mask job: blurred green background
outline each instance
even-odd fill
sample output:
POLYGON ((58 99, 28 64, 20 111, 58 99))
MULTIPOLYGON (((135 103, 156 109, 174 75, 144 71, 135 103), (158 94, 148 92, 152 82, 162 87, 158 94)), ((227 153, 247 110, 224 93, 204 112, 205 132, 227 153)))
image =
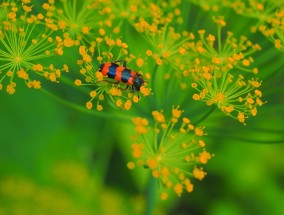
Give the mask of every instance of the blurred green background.
MULTIPOLYGON (((50 97, 41 91, 31 90, 19 83, 16 94, 12 96, 0 92, 0 215, 33 215, 42 214, 55 215, 88 214, 92 215, 101 214, 145 214, 151 200, 147 194, 148 174, 145 170, 143 174, 128 170, 126 166, 130 153, 130 137, 132 133, 129 121, 119 121, 82 112, 66 106, 50 97)), ((263 72, 259 75, 264 81, 262 88, 267 104, 260 108, 257 117, 248 119, 247 127, 224 116, 220 111, 216 110, 202 123, 206 126, 208 150, 215 155, 204 169, 209 173, 202 182, 195 181, 195 187, 193 192, 180 198, 174 198, 169 201, 156 203, 154 214, 185 215, 249 215, 253 214, 262 215, 279 215, 284 214, 284 98, 284 55, 279 52, 260 34, 251 35, 252 40, 257 40, 267 52, 263 52, 258 56, 267 55, 266 61, 256 62, 263 72), (270 71, 272 63, 277 71, 270 71)), ((203 24, 210 21, 212 15, 201 11, 197 15, 192 13, 195 18, 193 30, 206 27, 209 31, 214 27, 203 24)), ((229 11, 226 16, 229 23, 237 18, 241 20, 238 24, 229 26, 231 31, 245 33, 239 30, 245 25, 240 16, 232 17, 233 11, 229 11)), ((61 93, 72 100, 86 100, 64 88, 61 93)), ((193 5, 192 11, 202 10, 193 5)), ((50 85, 56 90, 59 86, 50 85)))

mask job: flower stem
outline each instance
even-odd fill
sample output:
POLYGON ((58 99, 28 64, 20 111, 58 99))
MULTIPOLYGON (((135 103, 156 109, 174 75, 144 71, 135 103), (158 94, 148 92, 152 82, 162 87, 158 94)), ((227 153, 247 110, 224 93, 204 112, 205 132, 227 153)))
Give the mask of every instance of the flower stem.
POLYGON ((130 115, 125 113, 126 112, 121 113, 123 112, 117 111, 115 114, 114 112, 110 113, 105 112, 101 112, 94 110, 90 110, 86 109, 86 107, 79 105, 77 105, 73 103, 63 99, 53 94, 42 88, 40 90, 45 94, 48 96, 65 105, 81 112, 82 112, 95 116, 99 117, 108 118, 112 120, 118 120, 122 122, 131 122, 131 117, 130 115))
POLYGON ((212 108, 203 116, 196 122, 195 121, 194 125, 197 125, 203 121, 207 118, 208 118, 211 113, 215 110, 216 106, 215 104, 213 107, 212 105, 212 108))
POLYGON ((157 202, 157 188, 156 186, 155 179, 150 175, 147 186, 145 195, 146 197, 146 204, 145 215, 152 215, 154 211, 155 206, 157 202))

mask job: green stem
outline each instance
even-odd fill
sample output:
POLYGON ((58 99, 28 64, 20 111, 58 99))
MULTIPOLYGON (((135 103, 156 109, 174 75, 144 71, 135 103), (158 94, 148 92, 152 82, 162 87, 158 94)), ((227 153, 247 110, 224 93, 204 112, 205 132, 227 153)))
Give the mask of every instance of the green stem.
POLYGON ((212 105, 212 108, 203 116, 196 122, 195 121, 194 125, 197 125, 203 121, 207 118, 208 118, 211 113, 215 110, 216 106, 215 104, 213 107, 212 105))
POLYGON ((222 135, 223 135, 222 138, 225 139, 233 140, 241 142, 257 143, 262 144, 284 144, 284 139, 267 140, 257 140, 248 138, 233 136, 234 135, 229 135, 223 136, 224 132, 220 132, 220 133, 210 131, 210 138, 216 139, 222 135))
POLYGON ((145 215, 152 215, 154 211, 157 200, 157 189, 155 181, 155 180, 150 174, 149 180, 147 185, 147 189, 145 194, 146 196, 146 204, 145 215))
POLYGON ((221 55, 222 51, 222 41, 221 37, 222 33, 221 35, 221 28, 223 27, 219 26, 218 25, 218 30, 217 34, 218 40, 218 46, 219 50, 218 48, 219 53, 219 57, 221 55))
POLYGON ((94 116, 101 117, 113 120, 118 120, 122 122, 131 122, 131 117, 129 114, 125 114, 125 112, 120 111, 114 112, 108 113, 110 112, 101 112, 93 110, 88 110, 85 106, 77 105, 73 103, 63 99, 53 94, 42 88, 40 90, 45 94, 55 100, 61 103, 78 111, 89 114, 94 116))

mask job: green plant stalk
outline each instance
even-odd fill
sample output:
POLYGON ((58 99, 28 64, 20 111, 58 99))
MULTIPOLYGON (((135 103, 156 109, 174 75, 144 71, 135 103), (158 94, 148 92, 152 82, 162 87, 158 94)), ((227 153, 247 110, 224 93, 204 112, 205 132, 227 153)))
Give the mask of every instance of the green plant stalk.
POLYGON ((46 95, 59 102, 73 109, 77 110, 86 114, 89 114, 93 116, 107 118, 105 119, 110 119, 115 121, 117 120, 123 122, 130 122, 132 117, 130 114, 126 114, 124 111, 123 113, 119 111, 114 112, 110 113, 104 112, 99 112, 95 110, 90 110, 86 109, 86 107, 79 105, 77 105, 73 103, 63 99, 53 94, 42 88, 40 90, 46 95))
POLYGON ((155 180, 150 174, 147 186, 145 195, 146 197, 146 202, 145 215, 152 215, 156 207, 157 201, 157 187, 155 181, 155 180))

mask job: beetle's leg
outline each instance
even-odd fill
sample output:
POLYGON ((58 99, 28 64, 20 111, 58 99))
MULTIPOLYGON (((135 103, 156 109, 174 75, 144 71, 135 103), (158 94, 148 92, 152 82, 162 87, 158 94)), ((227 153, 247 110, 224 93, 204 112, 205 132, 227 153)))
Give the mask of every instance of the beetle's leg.
POLYGON ((125 88, 120 87, 116 88, 124 91, 128 90, 130 86, 128 85, 127 84, 125 88))
POLYGON ((135 88, 133 84, 131 87, 132 94, 133 93, 135 92, 135 88))
POLYGON ((117 60, 112 63, 114 63, 121 62, 119 63, 123 62, 123 67, 126 67, 126 61, 124 60, 117 60))

